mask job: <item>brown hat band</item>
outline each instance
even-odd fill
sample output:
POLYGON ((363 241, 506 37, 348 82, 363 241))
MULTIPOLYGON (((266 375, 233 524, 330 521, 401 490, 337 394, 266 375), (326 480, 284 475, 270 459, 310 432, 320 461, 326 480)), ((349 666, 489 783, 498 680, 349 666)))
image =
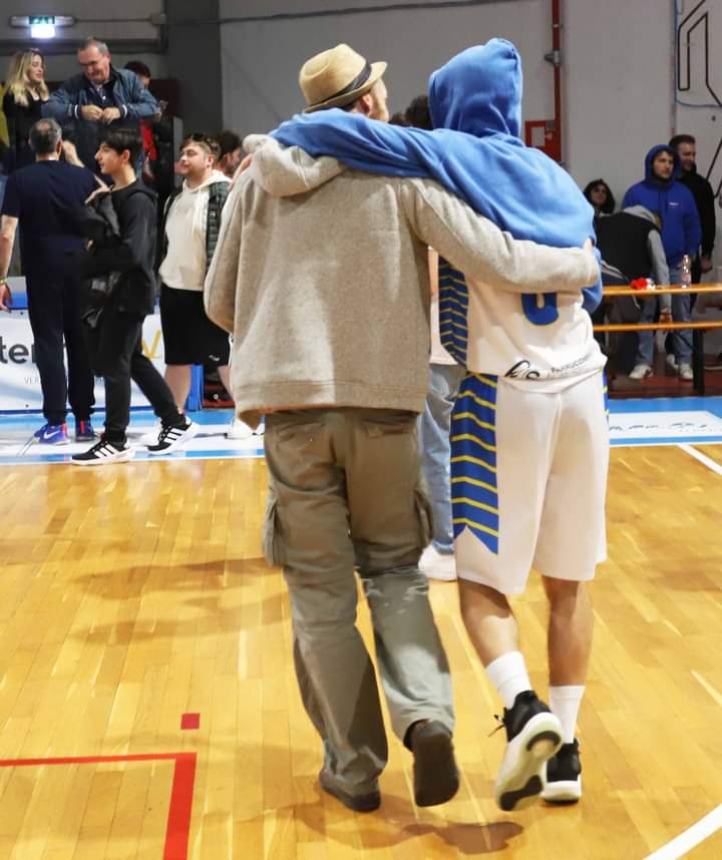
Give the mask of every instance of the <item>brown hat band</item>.
POLYGON ((370 78, 372 71, 372 67, 367 61, 365 66, 359 75, 345 87, 333 95, 325 98, 320 102, 316 102, 314 105, 310 105, 310 107, 340 98, 347 94, 352 93, 361 87, 370 78))

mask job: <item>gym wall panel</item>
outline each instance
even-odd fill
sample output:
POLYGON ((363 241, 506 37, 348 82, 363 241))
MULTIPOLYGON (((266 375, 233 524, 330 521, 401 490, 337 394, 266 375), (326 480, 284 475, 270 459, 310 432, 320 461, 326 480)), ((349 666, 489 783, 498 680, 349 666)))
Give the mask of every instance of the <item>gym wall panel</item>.
POLYGON ((304 106, 297 82, 298 70, 306 58, 343 40, 372 60, 386 59, 390 64, 385 79, 388 86, 391 112, 405 107, 412 98, 425 90, 429 74, 457 51, 499 35, 515 41, 523 57, 526 84, 524 109, 526 119, 547 119, 553 117, 553 70, 542 56, 551 49, 551 17, 549 0, 507 0, 503 2, 484 2, 462 7, 449 3, 447 9, 435 4, 401 3, 409 9, 380 10, 381 3, 370 0, 300 0, 281 2, 220 2, 221 19, 242 16, 266 15, 267 20, 221 24, 224 124, 245 133, 267 131, 304 106), (355 14, 331 14, 314 18, 292 17, 302 13, 335 9, 359 9, 355 14), (291 17, 279 20, 267 16, 285 13, 291 17))

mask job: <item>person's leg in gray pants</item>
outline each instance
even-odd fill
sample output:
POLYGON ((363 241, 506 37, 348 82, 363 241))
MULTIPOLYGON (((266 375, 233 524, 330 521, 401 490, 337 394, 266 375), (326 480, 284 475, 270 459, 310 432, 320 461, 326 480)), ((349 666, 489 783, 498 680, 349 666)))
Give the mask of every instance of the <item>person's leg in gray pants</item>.
POLYGON ((373 666, 355 624, 357 591, 354 568, 359 567, 371 612, 380 671, 395 733, 404 741, 415 722, 429 720, 441 723, 450 734, 453 727, 452 695, 448 666, 429 605, 427 581, 416 566, 429 534, 428 504, 419 487, 418 456, 414 431, 415 414, 388 410, 316 409, 274 413, 267 417, 265 443, 271 493, 265 538, 268 561, 283 565, 291 602, 295 643, 294 656, 299 685, 306 710, 325 743, 324 777, 348 795, 359 796, 372 792, 387 759, 387 748, 373 666))

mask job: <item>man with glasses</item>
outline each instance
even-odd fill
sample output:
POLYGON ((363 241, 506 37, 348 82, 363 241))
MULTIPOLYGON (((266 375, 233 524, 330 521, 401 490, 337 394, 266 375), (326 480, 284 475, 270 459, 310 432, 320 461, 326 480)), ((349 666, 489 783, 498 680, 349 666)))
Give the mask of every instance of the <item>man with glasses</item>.
POLYGON ((65 127, 74 127, 74 137, 80 160, 91 170, 97 171, 95 154, 109 127, 127 126, 137 130, 140 120, 151 118, 159 112, 159 107, 154 97, 133 71, 114 68, 108 44, 91 37, 83 42, 78 50, 78 61, 83 71, 65 81, 42 107, 42 116, 55 119, 65 127))

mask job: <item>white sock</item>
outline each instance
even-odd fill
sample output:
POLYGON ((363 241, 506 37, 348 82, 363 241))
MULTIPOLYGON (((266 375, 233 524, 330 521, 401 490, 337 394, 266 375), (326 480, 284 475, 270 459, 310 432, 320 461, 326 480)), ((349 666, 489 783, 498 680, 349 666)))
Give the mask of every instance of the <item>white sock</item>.
POLYGON ((572 743, 575 738, 575 733, 579 710, 586 686, 570 686, 549 686, 549 707, 553 714, 560 720, 562 727, 563 743, 572 743))
POLYGON ((486 668, 487 676, 498 692, 507 710, 512 708, 517 695, 522 692, 532 689, 523 655, 518 650, 504 654, 490 663, 486 668))

